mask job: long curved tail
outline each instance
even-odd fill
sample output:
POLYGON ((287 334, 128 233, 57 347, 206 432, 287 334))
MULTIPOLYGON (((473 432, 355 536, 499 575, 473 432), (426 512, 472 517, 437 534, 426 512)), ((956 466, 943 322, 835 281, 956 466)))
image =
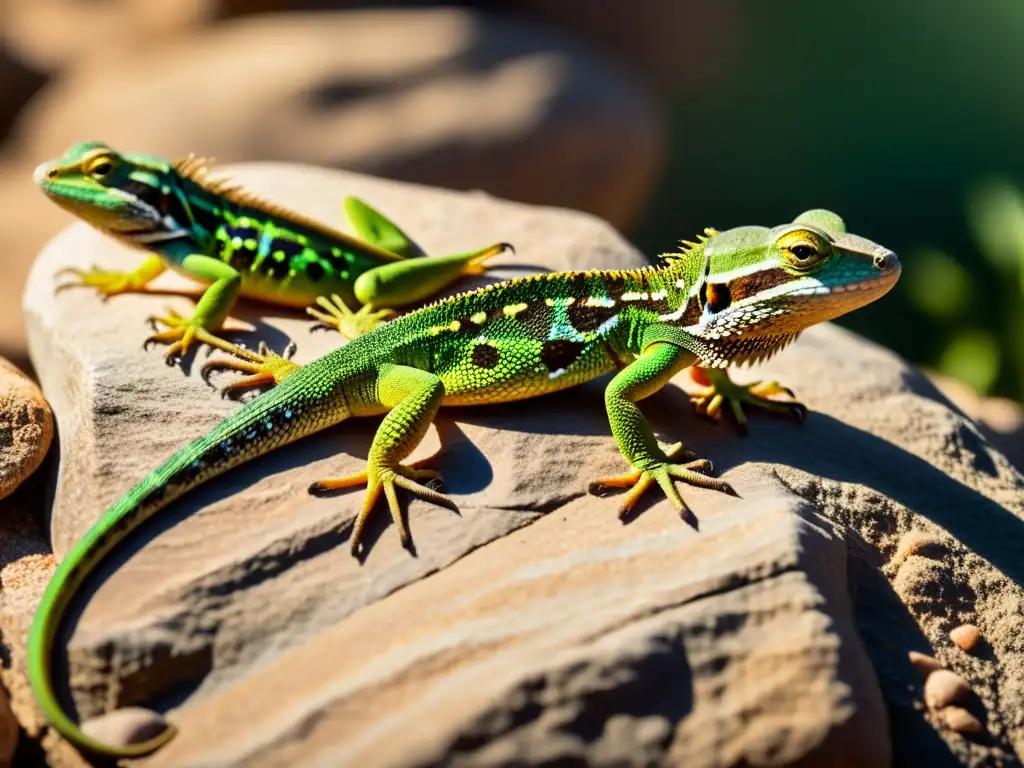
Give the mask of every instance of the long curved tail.
POLYGON ((212 431, 183 448, 118 500, 68 553, 55 572, 41 600, 30 631, 27 650, 30 685, 48 722, 65 738, 79 749, 93 754, 121 758, 139 757, 154 751, 174 737, 176 730, 172 725, 151 740, 125 746, 110 746, 90 737, 66 715, 54 691, 51 664, 54 639, 71 600, 86 577, 119 541, 165 506, 201 483, 249 460, 339 422, 349 415, 344 397, 335 395, 337 386, 319 360, 286 379, 279 386, 255 399, 219 424, 212 431))

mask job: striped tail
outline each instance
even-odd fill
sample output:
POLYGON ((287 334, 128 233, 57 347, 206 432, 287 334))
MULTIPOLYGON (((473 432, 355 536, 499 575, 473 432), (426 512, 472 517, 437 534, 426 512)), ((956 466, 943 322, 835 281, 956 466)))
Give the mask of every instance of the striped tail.
POLYGON ((212 431, 183 448, 118 500, 70 550, 55 572, 37 610, 28 639, 28 671, 32 690, 51 726, 78 748, 93 754, 121 758, 143 757, 172 739, 177 730, 171 725, 153 739, 126 746, 106 745, 88 736, 63 710, 53 690, 51 661, 54 639, 71 599, 87 576, 118 542, 164 507, 199 484, 249 460, 339 422, 349 415, 344 398, 332 395, 336 389, 310 369, 321 369, 317 360, 221 422, 212 431))

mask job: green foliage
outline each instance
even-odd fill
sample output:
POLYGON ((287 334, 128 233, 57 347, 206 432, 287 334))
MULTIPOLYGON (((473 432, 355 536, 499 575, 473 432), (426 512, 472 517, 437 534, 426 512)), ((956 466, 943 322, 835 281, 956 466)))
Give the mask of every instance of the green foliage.
POLYGON ((729 43, 708 66, 715 74, 704 87, 680 94, 670 113, 670 163, 647 220, 633 238, 648 254, 670 250, 678 239, 711 226, 719 228, 784 221, 808 207, 825 207, 842 214, 851 229, 895 250, 904 264, 903 277, 888 297, 841 319, 840 323, 885 345, 919 365, 946 371, 984 392, 1024 400, 1024 77, 1024 4, 1016 0, 979 0, 973 4, 930 0, 865 0, 852 4, 794 0, 786 4, 741 2, 729 43))

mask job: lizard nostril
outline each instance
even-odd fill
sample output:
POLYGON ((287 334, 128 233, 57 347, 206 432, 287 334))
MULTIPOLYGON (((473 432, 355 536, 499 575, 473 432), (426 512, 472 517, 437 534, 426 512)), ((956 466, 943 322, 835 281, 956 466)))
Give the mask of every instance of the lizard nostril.
POLYGON ((56 169, 50 169, 46 174, 48 178, 53 179, 57 178, 60 172, 56 169))
POLYGON ((891 261, 888 254, 877 254, 874 258, 874 265, 877 269, 882 270, 887 269, 891 261))

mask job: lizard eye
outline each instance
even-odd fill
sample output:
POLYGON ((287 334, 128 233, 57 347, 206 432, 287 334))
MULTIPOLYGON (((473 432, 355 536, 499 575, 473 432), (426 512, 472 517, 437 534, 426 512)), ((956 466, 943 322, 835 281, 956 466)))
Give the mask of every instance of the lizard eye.
POLYGON ((790 268, 800 271, 807 271, 815 268, 825 261, 830 254, 831 244, 825 237, 809 229, 797 229, 784 233, 776 243, 782 252, 783 258, 790 268))
POLYGON ((91 177, 100 180, 108 176, 113 171, 114 165, 108 158, 99 158, 88 166, 87 172, 91 177))
POLYGON ((810 261, 818 255, 818 251, 813 245, 806 243, 799 243, 789 248, 790 251, 798 261, 803 262, 810 261))

